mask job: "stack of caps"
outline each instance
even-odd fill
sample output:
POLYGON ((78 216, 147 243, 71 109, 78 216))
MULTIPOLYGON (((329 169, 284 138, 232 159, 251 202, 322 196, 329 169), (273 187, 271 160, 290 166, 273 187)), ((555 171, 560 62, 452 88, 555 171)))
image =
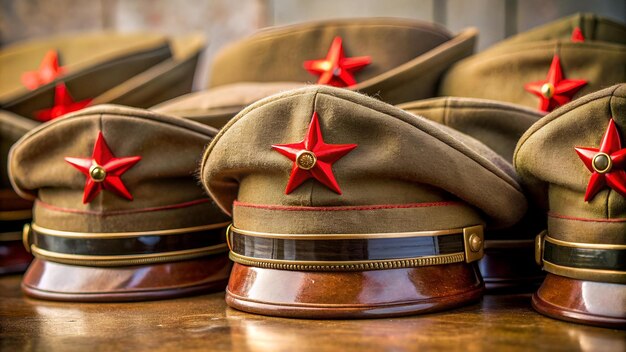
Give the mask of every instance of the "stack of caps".
POLYGON ((456 64, 446 73, 439 89, 439 95, 484 98, 520 104, 546 112, 584 95, 626 80, 626 25, 590 14, 578 14, 537 28, 505 40, 482 52, 456 64))
MULTIPOLYGON (((449 126, 479 139, 510 162, 514 148, 521 135, 546 112, 586 94, 625 80, 626 54, 626 26, 613 21, 588 14, 579 14, 550 23, 506 40, 481 53, 460 61, 447 71, 439 88, 439 95, 458 96, 406 103, 400 107, 449 126), (491 101, 477 98, 488 98, 498 101, 491 101)), ((540 206, 531 202, 529 212, 520 223, 506 231, 509 236, 505 241, 487 231, 486 254, 479 266, 489 288, 503 288, 532 289, 542 281, 542 274, 530 264, 534 260, 533 237, 545 227, 545 215, 540 206)))
POLYGON ((326 84, 360 91, 377 97, 389 103, 398 103, 435 96, 440 77, 450 65, 472 54, 477 34, 475 29, 467 29, 456 35, 432 23, 393 18, 372 18, 368 19, 347 19, 306 23, 265 29, 222 50, 215 58, 207 90, 158 106, 156 110, 198 120, 218 128, 223 126, 225 122, 250 103, 273 94, 302 86, 308 83, 326 84))
MULTIPOLYGON (((482 99, 453 97, 441 97, 398 105, 402 109, 444 125, 473 137, 480 141, 497 153, 512 167, 512 158, 514 150, 519 139, 527 129, 541 118, 542 114, 536 110, 512 104, 482 99)), ((485 257, 478 263, 488 290, 528 291, 536 289, 543 279, 543 275, 539 267, 534 264, 534 238, 545 226, 544 213, 537 207, 531 203, 527 214, 520 222, 506 229, 490 230, 485 231, 485 257)))
MULTIPOLYGON (((100 103, 115 102, 132 106, 147 107, 190 91, 197 60, 204 43, 202 36, 194 35, 170 40, 160 35, 144 34, 93 33, 84 35, 65 36, 14 44, 0 50, 0 106, 3 123, 1 131, 2 143, 0 153, 4 160, 11 144, 28 130, 34 127, 35 122, 45 122, 67 113, 100 103)), ((0 195, 0 225, 2 233, 11 232, 1 238, 15 238, 15 229, 30 219, 31 203, 20 200, 10 189, 6 180, 6 173, 3 167, 0 195)), ((0 271, 4 270, 5 262, 19 259, 23 267, 29 260, 28 256, 16 253, 12 248, 19 248, 14 241, 0 241, 0 271)), ((16 270, 7 268, 11 272, 16 270)))

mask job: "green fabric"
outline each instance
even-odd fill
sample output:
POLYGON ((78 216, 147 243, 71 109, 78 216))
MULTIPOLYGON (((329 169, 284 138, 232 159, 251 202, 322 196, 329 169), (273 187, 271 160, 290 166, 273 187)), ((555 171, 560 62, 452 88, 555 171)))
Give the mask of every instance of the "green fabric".
MULTIPOLYGON (((250 106, 241 112, 224 127, 205 152, 201 168, 201 176, 204 186, 222 209, 231 215, 234 200, 253 204, 313 207, 377 205, 384 204, 397 205, 446 201, 458 201, 477 210, 492 228, 509 226, 519 220, 526 210, 526 201, 518 184, 512 176, 514 171, 506 161, 476 140, 372 98, 344 89, 321 86, 313 86, 272 96, 250 106), (308 180, 287 196, 285 190, 293 162, 271 149, 271 144, 302 142, 314 111, 318 113, 324 142, 332 144, 358 144, 357 148, 336 162, 332 168, 343 194, 338 195, 315 180, 308 180)), ((345 222, 366 221, 370 223, 386 223, 389 232, 406 230, 401 217, 392 215, 363 219, 345 211, 345 222)), ((296 221, 288 222, 277 216, 275 226, 291 226, 294 234, 304 225, 296 221)), ((317 231, 332 231, 333 222, 320 222, 326 226, 317 231)), ((435 221, 426 217, 421 219, 426 228, 435 221)), ((265 221, 260 226, 274 226, 265 221)))
POLYGON ((230 45, 218 53, 213 63, 209 87, 213 87, 240 82, 290 82, 313 83, 318 82, 318 77, 308 72, 302 65, 305 61, 325 58, 334 38, 339 35, 343 40, 345 57, 370 56, 373 62, 354 74, 357 84, 352 89, 368 94, 376 95, 388 103, 398 103, 435 96, 440 76, 451 64, 473 53, 477 32, 474 28, 466 30, 454 37, 446 30, 431 23, 395 18, 366 18, 333 20, 264 29, 249 37, 230 45))
POLYGON ((397 106, 404 110, 450 127, 466 134, 480 141, 507 160, 512 161, 513 152, 519 139, 530 126, 543 116, 540 112, 516 105, 480 99, 448 97, 442 97, 406 103, 397 106))
MULTIPOLYGON (((519 139, 527 129, 544 115, 538 111, 513 104, 481 99, 450 97, 441 97, 407 103, 397 106, 404 110, 450 127, 466 134, 478 140, 496 152, 510 163, 512 163, 513 153, 519 139)), ((527 213, 522 220, 510 228, 486 232, 486 239, 529 239, 533 238, 546 227, 545 214, 531 203, 527 213)))
POLYGON ((606 186, 588 202, 584 201, 585 192, 592 173, 586 167, 576 153, 574 147, 585 147, 598 148, 612 117, 619 131, 623 148, 626 138, 626 85, 621 84, 590 94, 547 115, 531 127, 520 140, 514 155, 515 166, 521 178, 537 200, 549 210, 549 232, 558 234, 567 240, 574 237, 580 242, 595 243, 606 243, 611 233, 618 236, 622 244, 625 244, 626 222, 626 198, 610 188, 606 186), (562 223, 572 223, 568 231, 563 231, 562 223), (607 239, 603 234, 606 226, 607 239), (554 218, 560 219, 555 222, 554 218))
POLYGON ((10 177, 15 190, 24 198, 35 199, 34 220, 39 225, 54 229, 70 231, 105 232, 154 230, 194 226, 229 221, 209 199, 197 182, 195 174, 203 149, 216 133, 214 129, 195 122, 143 110, 111 105, 103 105, 82 110, 42 125, 29 132, 13 146, 9 155, 10 177), (103 189, 91 203, 82 204, 85 176, 65 161, 64 157, 87 158, 91 156, 97 136, 100 130, 115 157, 141 156, 141 160, 122 175, 121 179, 134 198, 131 202, 103 189), (200 204, 184 207, 179 205, 204 200, 200 204))
POLYGON ((172 56, 168 42, 164 36, 152 34, 119 34, 107 32, 96 33, 58 37, 15 44, 0 51, 0 107, 26 117, 33 117, 33 113, 39 110, 49 108, 54 105, 54 86, 59 82, 65 82, 74 100, 91 99, 172 56), (51 48, 58 51, 60 64, 65 69, 65 73, 55 81, 30 91, 22 85, 21 75, 25 72, 38 70, 44 56, 51 48))
POLYGON ((533 42, 558 39, 566 41, 570 40, 574 29, 579 28, 585 39, 589 41, 600 41, 626 45, 626 27, 621 23, 590 13, 578 13, 532 29, 514 36, 497 44, 497 46, 522 43, 523 42, 533 42))
POLYGON ((172 57, 142 72, 96 97, 93 101, 93 105, 105 103, 125 105, 135 107, 146 108, 191 92, 198 59, 205 46, 204 35, 198 34, 171 39, 172 57))
POLYGON ((578 17, 562 19, 546 26, 548 29, 556 27, 560 30, 550 30, 540 29, 521 34, 501 42, 482 52, 458 62, 446 72, 439 87, 439 95, 481 98, 509 102, 535 108, 539 106, 540 98, 524 89, 526 83, 546 80, 554 54, 560 57, 564 79, 584 79, 588 83, 574 95, 574 99, 626 80, 626 36, 618 34, 626 31, 625 25, 595 18, 596 26, 583 26, 583 30, 590 28, 595 35, 589 35, 585 42, 570 42, 572 23, 578 23, 578 17), (600 33, 616 33, 613 36, 600 33))
POLYGON ((256 101, 276 93, 304 86, 303 84, 291 82, 272 82, 268 83, 236 83, 213 88, 203 91, 191 93, 171 100, 158 105, 151 108, 151 110, 159 112, 187 118, 219 129, 225 125, 230 119, 247 106, 256 101))

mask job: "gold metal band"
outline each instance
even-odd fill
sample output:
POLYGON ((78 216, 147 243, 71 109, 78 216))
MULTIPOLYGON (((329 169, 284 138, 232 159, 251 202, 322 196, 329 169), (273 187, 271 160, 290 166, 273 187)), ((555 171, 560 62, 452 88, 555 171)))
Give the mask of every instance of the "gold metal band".
POLYGON ((553 238, 549 236, 546 229, 536 236, 535 243, 535 259, 538 265, 542 266, 545 271, 558 275, 575 279, 626 284, 626 272, 623 271, 592 268, 580 268, 555 264, 549 261, 544 258, 545 242, 551 243, 555 245, 574 248, 608 250, 626 250, 626 245, 616 244, 603 244, 585 243, 566 241, 553 238))
POLYGON ((148 254, 107 256, 82 255, 68 254, 52 252, 39 248, 34 245, 30 246, 31 252, 35 257, 58 263, 73 265, 103 267, 151 264, 187 260, 227 252, 228 250, 226 244, 221 244, 212 246, 187 250, 148 254))
POLYGON ((469 263, 481 259, 484 254, 484 239, 483 226, 479 225, 456 229, 428 231, 393 233, 347 234, 277 234, 237 229, 231 223, 226 230, 226 241, 230 252, 229 256, 233 261, 244 265, 283 270, 320 271, 357 271, 417 267, 465 262, 469 263), (362 239, 385 239, 419 237, 429 237, 458 234, 463 234, 464 252, 410 258, 360 261, 296 261, 277 259, 257 258, 245 256, 232 251, 231 236, 231 230, 246 236, 276 239, 315 240, 339 240, 362 239))
POLYGON ((231 223, 229 222, 224 222, 222 223, 205 225, 192 227, 163 230, 147 231, 125 232, 97 233, 63 231, 44 228, 34 223, 30 224, 30 230, 31 230, 44 235, 71 238, 97 239, 118 238, 127 238, 149 236, 163 236, 197 232, 225 227, 231 223))
POLYGON ((626 249, 626 245, 614 244, 603 244, 585 243, 565 241, 556 239, 546 235, 545 237, 545 241, 558 245, 562 246, 578 248, 597 249, 622 250, 626 249))
POLYGON ((286 270, 309 271, 358 271, 417 267, 465 262, 465 256, 463 252, 448 254, 444 255, 388 260, 350 261, 331 262, 327 261, 294 261, 270 259, 257 259, 237 254, 231 251, 229 255, 230 259, 237 263, 245 265, 271 269, 286 270))
POLYGON ((349 234, 280 234, 243 230, 230 225, 228 229, 229 234, 232 227, 236 232, 247 236, 256 237, 282 239, 313 240, 336 240, 359 239, 373 239, 382 238, 386 239, 395 238, 420 237, 429 237, 446 235, 463 233, 465 229, 472 228, 472 229, 480 227, 482 231, 482 226, 474 226, 466 228, 460 228, 444 230, 410 232, 384 233, 371 233, 349 234))
POLYGON ((543 260, 543 269, 550 273, 571 278, 582 280, 617 283, 622 284, 626 284, 626 272, 610 270, 590 269, 577 268, 562 266, 543 260))
POLYGON ((30 209, 23 209, 25 210, 4 211, 0 211, 0 221, 9 221, 28 220, 32 218, 32 210, 30 209))

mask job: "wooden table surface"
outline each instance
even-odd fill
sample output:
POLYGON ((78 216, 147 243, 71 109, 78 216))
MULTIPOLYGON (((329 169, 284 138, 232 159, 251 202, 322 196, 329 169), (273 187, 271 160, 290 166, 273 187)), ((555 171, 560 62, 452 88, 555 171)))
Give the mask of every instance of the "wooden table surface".
POLYGON ((448 312, 403 318, 368 320, 302 320, 266 317, 244 313, 226 307, 221 293, 171 300, 131 303, 91 304, 78 304, 42 301, 26 298, 19 290, 20 276, 0 277, 0 351, 7 351, 142 351, 210 350, 225 351, 403 351, 408 350, 483 351, 534 351, 538 350, 571 351, 626 351, 626 331, 599 328, 562 322, 544 317, 534 312, 530 306, 530 295, 488 295, 478 304, 448 312))

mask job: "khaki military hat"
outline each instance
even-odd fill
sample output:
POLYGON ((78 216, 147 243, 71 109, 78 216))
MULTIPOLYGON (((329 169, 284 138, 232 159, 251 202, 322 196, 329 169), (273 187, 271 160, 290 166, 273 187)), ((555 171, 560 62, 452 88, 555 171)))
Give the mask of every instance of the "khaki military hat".
POLYGON ((521 178, 539 201, 548 211, 548 230, 537 238, 537 259, 548 273, 544 282, 533 298, 533 306, 542 313, 560 319, 599 325, 622 327, 626 326, 626 147, 626 85, 622 84, 587 95, 547 115, 529 129, 520 140, 514 156, 514 163, 521 178))
MULTIPOLYGON (((472 98, 442 97, 406 103, 398 106, 404 110, 442 124, 464 133, 480 141, 511 163, 514 150, 519 139, 528 128, 542 117, 542 113, 536 110, 508 103, 472 98)), ((545 215, 536 207, 530 207, 527 214, 520 222, 509 228, 485 232, 485 257, 478 263, 488 290, 505 290, 527 291, 536 289, 543 279, 543 275, 534 260, 534 237, 545 228, 545 215)))
POLYGON ((223 128, 206 150, 201 166, 202 183, 221 209, 234 218, 229 232, 230 256, 235 263, 228 286, 226 300, 231 307, 254 313, 294 317, 320 318, 393 316, 442 310, 469 303, 481 297, 484 286, 475 262, 482 257, 483 227, 502 228, 516 223, 526 210, 526 201, 508 163, 481 143, 460 133, 361 94, 335 87, 313 86, 268 97, 244 109, 223 128))
POLYGON ((12 147, 9 157, 9 176, 15 190, 20 196, 34 201, 32 225, 24 231, 24 241, 35 257, 24 277, 22 287, 26 294, 37 298, 74 301, 109 301, 163 298, 224 288, 230 268, 224 236, 229 220, 214 204, 198 183, 195 172, 204 148, 216 134, 216 130, 195 122, 139 109, 110 105, 103 105, 85 109, 47 123, 29 132, 12 147))
POLYGON ((92 105, 107 103, 125 105, 134 107, 147 108, 152 106, 188 93, 192 91, 194 75, 200 55, 205 46, 205 37, 201 34, 193 34, 179 37, 175 37, 170 40, 170 45, 172 52, 172 57, 157 64, 101 94, 93 99, 92 105))
POLYGON ((431 23, 395 18, 369 18, 365 19, 346 19, 315 22, 265 29, 222 50, 216 57, 213 63, 209 87, 213 87, 240 82, 293 82, 326 84, 345 87, 374 95, 390 103, 399 103, 435 96, 440 75, 453 63, 472 54, 477 34, 477 30, 470 28, 454 36, 445 29, 431 23))
POLYGON ((122 34, 110 32, 100 32, 87 34, 62 36, 13 44, 0 51, 0 107, 23 116, 44 121, 81 108, 91 103, 92 99, 112 88, 172 56, 167 38, 161 35, 141 33, 131 34, 122 34))
POLYGON ((292 82, 271 82, 267 83, 237 83, 221 86, 211 89, 187 94, 160 104, 151 108, 151 110, 158 112, 186 118, 220 129, 233 117, 247 106, 265 97, 285 91, 305 86, 304 84, 292 82))
POLYGON ((11 189, 7 174, 7 155, 12 144, 37 125, 35 121, 4 111, 0 110, 0 275, 22 272, 26 269, 32 258, 29 253, 25 251, 21 239, 22 228, 25 223, 30 222, 32 203, 21 198, 11 189))
POLYGON ((590 14, 578 14, 557 21, 507 39, 480 53, 458 62, 443 76, 438 95, 483 98, 515 103, 545 111, 551 111, 555 108, 584 95, 626 80, 626 25, 590 14))

